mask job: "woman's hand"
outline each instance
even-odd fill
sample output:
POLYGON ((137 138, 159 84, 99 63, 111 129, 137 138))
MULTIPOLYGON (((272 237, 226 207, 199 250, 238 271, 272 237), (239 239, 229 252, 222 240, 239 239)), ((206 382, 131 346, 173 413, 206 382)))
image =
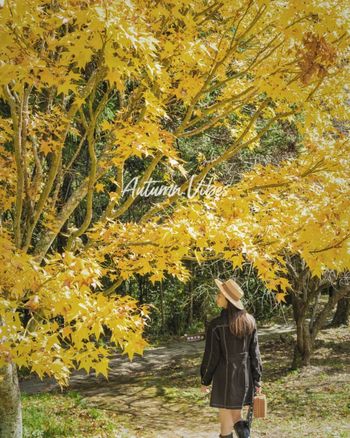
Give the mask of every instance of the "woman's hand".
POLYGON ((200 388, 201 393, 208 393, 210 392, 210 388, 209 386, 201 385, 201 390, 200 388))
POLYGON ((262 390, 261 387, 255 386, 255 390, 256 394, 260 394, 262 390))

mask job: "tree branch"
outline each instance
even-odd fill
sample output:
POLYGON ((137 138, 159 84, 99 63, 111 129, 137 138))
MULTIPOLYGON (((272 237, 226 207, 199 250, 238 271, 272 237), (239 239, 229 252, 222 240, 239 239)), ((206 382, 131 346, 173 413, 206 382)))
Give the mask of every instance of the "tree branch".
POLYGON ((96 85, 102 78, 105 73, 105 67, 101 67, 99 66, 91 75, 86 85, 76 98, 68 111, 66 128, 62 136, 60 149, 55 153, 53 155, 53 159, 45 186, 41 194, 35 210, 33 219, 28 231, 26 238, 26 242, 24 247, 26 251, 28 250, 31 242, 33 232, 37 224, 45 206, 47 200, 49 196, 59 168, 62 157, 62 150, 71 124, 77 112, 81 106, 83 101, 90 95, 96 85))
POLYGON ((14 230, 15 244, 17 248, 21 248, 22 231, 21 228, 21 221, 23 206, 24 182, 24 173, 22 151, 22 120, 23 100, 21 101, 20 106, 16 104, 16 100, 11 92, 8 85, 4 85, 3 88, 4 94, 10 107, 13 124, 14 134, 14 147, 17 176, 16 195, 15 213, 14 226, 14 230))
MULTIPOLYGON (((138 183, 136 189, 136 191, 142 188, 153 172, 158 163, 160 162, 163 156, 163 152, 159 151, 158 151, 154 157, 152 161, 146 170, 144 174, 138 183)), ((130 195, 126 201, 119 207, 117 211, 114 212, 112 216, 113 218, 117 218, 121 216, 133 203, 137 197, 138 196, 134 197, 132 193, 130 195)))
MULTIPOLYGON (((222 162, 230 158, 241 149, 260 138, 269 128, 273 122, 280 118, 293 114, 296 111, 282 113, 270 119, 265 128, 260 131, 258 135, 242 144, 241 142, 244 137, 254 122, 262 112, 268 101, 264 100, 246 128, 240 136, 223 154, 206 165, 204 169, 193 179, 192 183, 193 187, 203 178, 204 178, 211 169, 222 162)), ((177 200, 182 193, 188 188, 190 182, 187 179, 181 186, 178 193, 170 197, 161 203, 151 209, 141 218, 141 222, 148 220, 152 216, 177 200)))

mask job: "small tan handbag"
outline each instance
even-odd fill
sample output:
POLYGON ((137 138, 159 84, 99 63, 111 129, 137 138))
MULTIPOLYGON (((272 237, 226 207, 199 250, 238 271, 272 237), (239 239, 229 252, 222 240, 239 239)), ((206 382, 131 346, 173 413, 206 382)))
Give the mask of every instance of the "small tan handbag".
POLYGON ((255 418, 265 418, 267 415, 267 404, 266 395, 264 394, 259 394, 254 396, 253 403, 253 414, 255 418))
POLYGON ((254 394, 253 401, 253 402, 249 407, 247 417, 247 423, 250 431, 253 418, 253 416, 256 418, 266 418, 267 414, 267 404, 266 395, 261 393, 259 394, 254 394))

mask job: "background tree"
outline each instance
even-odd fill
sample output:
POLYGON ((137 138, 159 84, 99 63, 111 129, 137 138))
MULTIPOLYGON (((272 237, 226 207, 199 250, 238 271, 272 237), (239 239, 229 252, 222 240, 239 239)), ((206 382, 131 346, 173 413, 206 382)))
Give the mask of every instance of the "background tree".
POLYGON ((342 325, 349 325, 349 311, 350 313, 349 306, 349 294, 346 294, 348 295, 344 297, 339 300, 337 304, 336 311, 332 320, 331 326, 336 327, 342 325))
MULTIPOLYGON (((329 326, 332 327, 338 327, 341 325, 349 325, 350 303, 349 304, 350 298, 350 291, 348 291, 343 298, 340 299, 337 303, 336 310, 333 316, 333 318, 329 326)), ((344 272, 338 280, 338 287, 343 287, 349 285, 349 272, 344 272)), ((334 291, 332 287, 332 294, 334 291)))
POLYGON ((349 294, 350 285, 343 281, 343 275, 334 279, 334 275, 323 275, 321 279, 316 276, 313 276, 303 260, 299 257, 294 256, 289 260, 288 267, 293 284, 291 295, 293 314, 297 329, 297 337, 292 364, 292 368, 297 368, 301 365, 309 365, 318 332, 324 327, 327 319, 331 314, 336 304, 349 294), (320 305, 319 302, 322 292, 326 291, 331 288, 327 301, 324 305, 320 305))

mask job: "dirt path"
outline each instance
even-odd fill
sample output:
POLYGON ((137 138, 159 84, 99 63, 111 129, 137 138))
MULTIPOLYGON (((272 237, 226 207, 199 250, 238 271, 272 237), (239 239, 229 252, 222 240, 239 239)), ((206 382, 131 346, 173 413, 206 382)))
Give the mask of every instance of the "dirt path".
MULTIPOLYGON (((96 378, 94 373, 86 374, 84 370, 76 371, 71 374, 69 389, 79 390, 81 393, 87 391, 90 395, 91 385, 99 384, 95 388, 97 392, 107 389, 112 382, 116 382, 125 383, 131 381, 135 378, 171 368, 175 366, 185 359, 197 358, 204 352, 205 340, 200 341, 188 342, 173 342, 163 346, 146 348, 143 356, 135 355, 131 362, 127 356, 117 352, 110 361, 110 365, 109 382, 102 377, 96 378)), ((23 380, 20 383, 21 391, 30 394, 42 392, 49 392, 53 390, 59 390, 59 386, 54 379, 46 378, 40 381, 40 378, 34 376, 29 379, 23 380)), ((274 336, 278 336, 282 334, 295 332, 295 328, 293 324, 283 325, 277 324, 267 327, 259 327, 259 339, 264 340, 274 336)))
MULTIPOLYGON (((175 342, 153 348, 145 349, 143 356, 135 355, 133 361, 129 361, 127 355, 115 354, 110 363, 111 370, 108 381, 102 376, 96 377, 94 372, 88 375, 82 370, 72 373, 68 390, 78 391, 88 405, 101 408, 118 414, 121 424, 125 425, 125 434, 121 431, 113 437, 120 438, 215 438, 219 437, 217 417, 217 410, 208 406, 209 395, 201 394, 199 390, 199 365, 204 350, 205 340, 194 342, 175 342), (131 434, 130 429, 136 431, 131 434)), ((42 381, 38 378, 33 377, 20 382, 21 391, 28 394, 43 392, 61 391, 53 379, 46 378, 42 381)), ((261 343, 280 335, 295 332, 294 326, 291 322, 289 325, 274 325, 267 327, 259 326, 259 339, 261 343)), ((256 438, 266 436, 254 434, 256 438)))

